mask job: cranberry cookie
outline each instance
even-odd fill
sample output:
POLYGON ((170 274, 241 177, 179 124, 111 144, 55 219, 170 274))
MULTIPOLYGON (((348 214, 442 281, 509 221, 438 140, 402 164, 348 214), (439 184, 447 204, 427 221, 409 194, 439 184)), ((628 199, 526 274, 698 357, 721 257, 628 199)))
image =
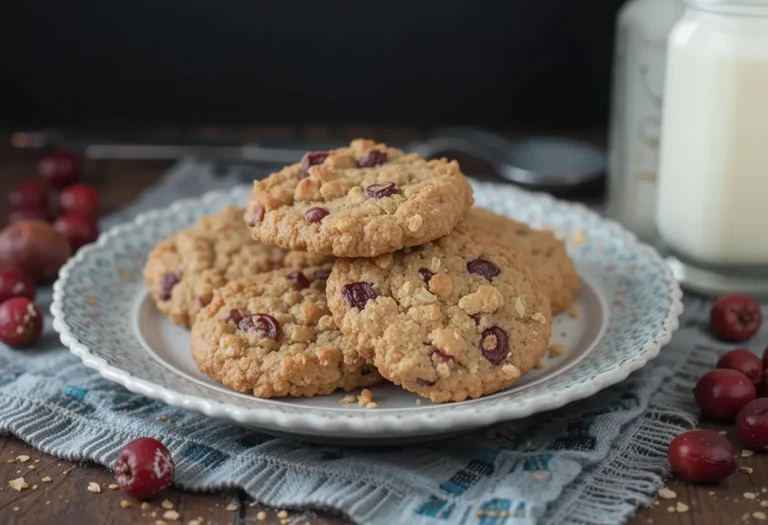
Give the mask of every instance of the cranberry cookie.
POLYGON ((532 230, 529 226, 483 208, 473 208, 459 227, 463 229, 479 228, 489 232, 494 239, 503 244, 511 246, 526 255, 535 276, 543 286, 550 299, 550 304, 553 315, 566 310, 573 302, 580 288, 580 281, 573 262, 569 256, 564 242, 556 238, 551 231, 532 230))
POLYGON ((301 162, 287 167, 263 180, 256 181, 245 218, 255 240, 293 250, 348 257, 372 257, 406 247, 419 245, 448 234, 464 216, 473 203, 471 186, 460 170, 457 162, 444 159, 428 160, 369 140, 357 139, 346 148, 323 152, 307 153, 301 162))
POLYGON ((370 386, 381 381, 380 375, 360 357, 336 327, 327 305, 325 287, 330 265, 298 270, 284 269, 234 281, 215 291, 212 301, 200 313, 192 330, 192 354, 201 371, 214 379, 239 391, 263 398, 282 396, 311 396, 328 394, 339 388, 346 390, 370 386))
POLYGON ((177 324, 186 327, 191 326, 199 310, 209 302, 215 289, 234 279, 283 267, 300 268, 325 262, 328 258, 304 253, 294 253, 252 241, 242 221, 243 210, 231 206, 214 215, 202 218, 192 227, 160 242, 150 253, 143 272, 144 279, 159 310, 177 324))
POLYGON ((384 377, 435 402, 459 401, 492 393, 507 387, 536 364, 547 349, 551 328, 549 300, 522 255, 477 231, 464 232, 458 231, 420 247, 408 249, 370 259, 337 259, 328 282, 328 302, 337 325, 363 356, 372 361, 384 377))

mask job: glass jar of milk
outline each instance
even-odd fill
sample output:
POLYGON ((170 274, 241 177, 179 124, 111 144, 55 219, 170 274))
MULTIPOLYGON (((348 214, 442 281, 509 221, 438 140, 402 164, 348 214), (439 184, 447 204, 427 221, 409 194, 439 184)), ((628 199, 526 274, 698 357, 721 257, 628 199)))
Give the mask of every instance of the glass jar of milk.
POLYGON ((676 276, 688 289, 709 294, 740 292, 756 295, 768 294, 768 0, 686 0, 686 12, 670 33, 668 42, 657 195, 656 223, 660 244, 676 276))

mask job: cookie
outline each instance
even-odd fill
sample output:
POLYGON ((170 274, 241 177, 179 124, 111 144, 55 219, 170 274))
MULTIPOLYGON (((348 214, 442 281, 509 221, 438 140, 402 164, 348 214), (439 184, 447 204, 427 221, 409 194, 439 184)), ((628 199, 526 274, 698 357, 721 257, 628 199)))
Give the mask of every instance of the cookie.
POLYGON ((192 329, 192 355, 200 370, 214 379, 240 392, 246 392, 262 398, 285 396, 311 396, 328 394, 339 388, 346 390, 370 386, 382 380, 374 367, 365 362, 336 327, 327 305, 325 288, 330 265, 298 270, 284 269, 234 281, 215 291, 212 301, 200 313, 192 329))
POLYGON ((551 317, 548 297, 534 276, 524 256, 477 231, 467 232, 455 231, 449 235, 425 245, 369 259, 337 259, 328 282, 328 302, 337 325, 363 356, 372 361, 385 378, 435 402, 456 401, 479 397, 506 388, 535 365, 546 351, 551 329, 551 317))
POLYGON ((301 163, 290 165, 263 180, 256 181, 245 218, 255 240, 287 249, 348 257, 370 257, 425 243, 448 234, 464 216, 473 203, 472 189, 456 161, 429 160, 368 140, 353 140, 348 148, 306 154, 301 163))
POLYGON ((580 288, 580 281, 573 261, 569 256, 564 242, 556 238, 551 231, 534 230, 525 224, 483 208, 473 208, 458 227, 462 229, 477 227, 491 233, 492 237, 503 244, 511 246, 525 254, 536 277, 543 286, 549 298, 553 315, 566 310, 573 302, 580 288))
POLYGON ((214 215, 201 218, 195 225, 160 242, 149 254, 143 272, 143 277, 159 310, 177 324, 186 327, 191 326, 199 310, 211 300, 214 290, 236 278, 285 267, 300 268, 325 262, 328 258, 305 253, 291 253, 276 247, 254 242, 242 222, 243 210, 231 206, 214 215))

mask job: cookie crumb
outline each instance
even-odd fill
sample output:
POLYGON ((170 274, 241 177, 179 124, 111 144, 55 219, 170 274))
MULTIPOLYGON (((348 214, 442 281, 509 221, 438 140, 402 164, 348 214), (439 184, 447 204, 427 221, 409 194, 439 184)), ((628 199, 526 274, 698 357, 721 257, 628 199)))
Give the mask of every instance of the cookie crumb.
POLYGON ((713 491, 709 491, 708 494, 710 496, 714 496, 715 494, 715 492, 713 491))
POLYGON ((573 318, 579 318, 581 315, 580 309, 576 306, 574 304, 569 310, 569 316, 573 318))
POLYGON ((760 502, 760 506, 764 508, 767 507, 768 507, 768 500, 765 500, 760 502))
POLYGON ((339 400, 339 404, 348 404, 356 402, 357 398, 354 394, 347 394, 339 400))
POLYGON ((18 512, 20 509, 20 507, 18 506, 14 506, 13 509, 13 511, 18 512))
POLYGON ((727 431, 725 430, 721 430, 717 432, 721 435, 727 435, 727 431))
POLYGON ((755 500, 757 496, 754 492, 745 492, 743 495, 744 498, 747 499, 751 500, 755 500))
POLYGON ((167 522, 166 522, 162 520, 156 520, 155 523, 155 525, 168 525, 167 522))
POLYGON ((90 482, 87 487, 87 490, 94 493, 101 493, 101 488, 99 484, 95 482, 90 482))
POLYGON ((11 488, 20 492, 24 489, 29 487, 29 486, 26 482, 23 477, 18 477, 20 478, 14 479, 9 481, 8 484, 11 488))
POLYGON ((142 510, 148 510, 150 507, 149 503, 145 502, 142 502, 141 507, 142 510))
POLYGON ((760 511, 755 511, 757 512, 753 512, 752 517, 760 521, 765 521, 768 517, 765 513, 760 511))
POLYGON ((420 399, 416 399, 416 403, 417 405, 421 405, 422 404, 422 400, 420 399))
POLYGON ((287 518, 288 516, 288 514, 286 510, 281 510, 277 513, 277 517, 283 519, 287 518))
POLYGON ((29 461, 30 457, 26 455, 19 455, 16 459, 21 462, 24 463, 28 461, 29 461))
POLYGON ((657 491, 660 498, 667 499, 673 499, 677 497, 677 496, 676 492, 666 487, 663 487, 657 491))
POLYGON ((165 499, 160 504, 162 508, 167 509, 169 510, 174 508, 174 504, 170 501, 166 499, 165 499))
POLYGON ((164 512, 163 517, 165 519, 173 521, 178 521, 180 517, 180 515, 177 511, 173 510, 168 510, 164 512))
POLYGON ((544 365, 543 361, 539 360, 534 366, 535 369, 543 369, 544 367, 544 365))
POLYGON ((377 403, 373 402, 371 402, 365 405, 366 410, 367 409, 373 409, 378 408, 378 407, 377 403))
POLYGON ((363 389, 361 393, 357 398, 358 404, 364 407, 368 405, 369 403, 373 402, 373 398, 372 393, 369 389, 363 389))
POLYGON ((741 453, 741 457, 747 458, 752 456, 756 453, 753 451, 748 449, 744 449, 741 453))
POLYGON ((120 506, 125 509, 129 508, 133 505, 132 504, 129 500, 121 500, 120 502, 120 506))
POLYGON ((562 356, 566 350, 564 346, 559 344, 552 344, 548 349, 549 357, 554 358, 562 356))
POLYGON ((188 523, 188 525, 203 525, 203 519, 202 517, 198 517, 198 518, 191 520, 188 523))
POLYGON ((667 508, 667 512, 669 513, 673 513, 675 512, 675 508, 674 506, 670 506, 667 508))
POLYGON ((540 312, 535 312, 531 317, 532 320, 535 321, 540 324, 546 324, 546 316, 540 312))
POLYGON ((741 466, 737 469, 742 473, 748 474, 752 474, 753 472, 753 468, 745 466, 741 466))
POLYGON ((230 511, 234 511, 238 510, 239 506, 235 503, 229 503, 225 508, 225 510, 230 511))
POLYGON ((689 511, 689 507, 684 503, 678 501, 676 505, 676 511, 679 513, 684 513, 689 511))
POLYGON ((36 484, 31 487, 32 490, 36 490, 38 489, 38 485, 36 484))
POLYGON ((42 478, 42 481, 45 483, 50 483, 52 482, 52 478, 50 476, 46 476, 42 478))
POLYGON ((15 458, 11 458, 7 460, 7 462, 8 464, 12 464, 16 462, 16 459, 15 458))
POLYGON ((264 521, 266 518, 267 517, 266 512, 262 511, 259 511, 256 517, 258 521, 264 521))
POLYGON ((28 468, 28 470, 36 470, 36 469, 35 465, 29 465, 28 468))
POLYGON ((119 487, 119 485, 115 484, 111 484, 107 487, 111 490, 117 490, 119 487))

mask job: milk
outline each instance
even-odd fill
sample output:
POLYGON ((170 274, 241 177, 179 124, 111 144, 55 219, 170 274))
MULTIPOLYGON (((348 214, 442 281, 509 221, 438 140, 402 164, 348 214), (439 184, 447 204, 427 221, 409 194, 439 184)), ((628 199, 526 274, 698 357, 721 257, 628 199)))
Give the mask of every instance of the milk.
POLYGON ((709 1, 694 2, 669 35, 662 124, 656 219, 658 232, 663 243, 684 257, 705 265, 754 266, 768 267, 768 1, 762 6, 747 6, 746 2, 709 1))

